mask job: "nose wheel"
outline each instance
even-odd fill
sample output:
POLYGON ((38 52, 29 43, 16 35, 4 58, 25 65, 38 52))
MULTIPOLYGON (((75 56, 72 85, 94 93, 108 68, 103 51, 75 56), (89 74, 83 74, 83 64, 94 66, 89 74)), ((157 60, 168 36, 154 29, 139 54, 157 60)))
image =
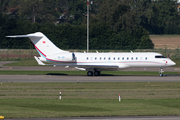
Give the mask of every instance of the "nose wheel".
POLYGON ((160 77, 163 77, 163 72, 164 72, 162 67, 161 69, 160 67, 160 77))

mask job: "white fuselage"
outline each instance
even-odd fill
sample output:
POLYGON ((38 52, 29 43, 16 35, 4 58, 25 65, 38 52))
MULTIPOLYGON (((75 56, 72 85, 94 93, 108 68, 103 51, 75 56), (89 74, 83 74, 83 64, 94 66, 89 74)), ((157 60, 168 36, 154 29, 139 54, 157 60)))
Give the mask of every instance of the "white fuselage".
MULTIPOLYGON (((168 58, 166 58, 162 57, 162 55, 158 53, 150 53, 146 52, 136 53, 130 52, 132 53, 74 53, 76 58, 75 61, 72 61, 71 53, 61 54, 54 55, 49 57, 47 56, 46 62, 53 62, 66 65, 67 63, 73 65, 82 66, 113 66, 118 66, 118 70, 123 69, 131 67, 157 67, 161 68, 174 65, 176 64, 168 58)), ((89 67, 85 67, 87 68, 89 67)), ((104 68, 103 70, 105 70, 104 68)))

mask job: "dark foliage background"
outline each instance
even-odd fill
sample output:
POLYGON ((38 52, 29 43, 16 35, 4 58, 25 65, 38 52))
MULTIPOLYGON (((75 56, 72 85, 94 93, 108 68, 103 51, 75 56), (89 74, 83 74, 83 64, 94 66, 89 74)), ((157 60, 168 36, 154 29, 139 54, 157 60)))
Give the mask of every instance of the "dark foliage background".
MULTIPOLYGON (((173 0, 160 0, 156 1, 148 0, 90 0, 90 49, 152 49, 154 46, 152 42, 149 37, 149 34, 180 34, 180 28, 179 24, 180 22, 177 1, 173 0)), ((32 48, 32 44, 28 39, 24 38, 14 39, 4 37, 10 35, 19 35, 32 33, 37 32, 41 32, 45 34, 52 42, 62 49, 86 49, 87 34, 86 21, 86 8, 86 0, 18 0, 0 0, 0 49, 9 48, 13 48, 17 49, 21 48, 25 49, 32 48)))

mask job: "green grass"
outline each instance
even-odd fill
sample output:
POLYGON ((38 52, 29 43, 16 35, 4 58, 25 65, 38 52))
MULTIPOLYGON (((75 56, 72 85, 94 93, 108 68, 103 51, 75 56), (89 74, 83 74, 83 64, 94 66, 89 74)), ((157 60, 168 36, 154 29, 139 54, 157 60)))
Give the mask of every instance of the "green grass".
POLYGON ((149 115, 147 116, 156 115, 180 115, 180 83, 178 82, 163 83, 153 82, 148 84, 144 82, 132 83, 111 83, 106 83, 6 83, 0 84, 0 113, 7 118, 12 118, 51 117, 59 117, 82 116, 132 116, 149 115), (59 89, 62 93, 62 100, 59 100, 59 89), (121 102, 118 101, 118 95, 121 94, 121 102))
MULTIPOLYGON (((17 71, 5 70, 3 71, 4 70, 0 71, 0 75, 60 75, 58 76, 65 75, 87 75, 87 71, 17 71)), ((101 74, 101 76, 158 76, 159 74, 159 72, 157 71, 102 71, 101 74)), ((163 73, 164 75, 169 74, 180 74, 180 72, 165 72, 163 73)))
POLYGON ((17 99, 21 98, 22 99, 27 98, 25 99, 34 98, 50 99, 54 99, 58 98, 59 94, 59 90, 61 90, 63 99, 114 99, 118 98, 118 95, 121 94, 123 99, 165 99, 170 98, 168 99, 180 98, 180 83, 165 83, 167 82, 163 83, 162 82, 158 83, 150 82, 149 84, 144 82, 140 83, 130 83, 110 82, 106 83, 102 82, 98 83, 82 83, 80 80, 80 83, 4 83, 0 84, 0 99, 17 99))
POLYGON ((8 63, 2 66, 39 66, 36 60, 34 59, 29 59, 27 60, 22 60, 12 63, 8 63))
POLYGON ((133 100, 127 99, 123 99, 120 103, 117 98, 117 100, 89 100, 71 99, 61 100, 55 99, 57 100, 47 99, 13 99, 9 100, 5 99, 6 100, 1 100, 1 108, 0 112, 6 117, 4 118, 30 118, 37 117, 35 118, 41 117, 45 118, 46 117, 69 117, 76 116, 74 117, 91 116, 149 116, 170 115, 180 115, 180 99, 165 99, 145 100, 141 100, 137 99, 133 100))

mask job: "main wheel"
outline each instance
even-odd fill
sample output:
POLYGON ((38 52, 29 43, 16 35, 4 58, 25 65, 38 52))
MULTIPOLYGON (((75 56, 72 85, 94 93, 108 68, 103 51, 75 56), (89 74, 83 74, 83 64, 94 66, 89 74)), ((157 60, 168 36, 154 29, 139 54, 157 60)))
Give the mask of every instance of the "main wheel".
POLYGON ((93 76, 93 72, 92 71, 88 71, 87 74, 87 76, 93 76))
POLYGON ((95 71, 94 74, 94 76, 99 76, 100 75, 100 71, 95 71))

